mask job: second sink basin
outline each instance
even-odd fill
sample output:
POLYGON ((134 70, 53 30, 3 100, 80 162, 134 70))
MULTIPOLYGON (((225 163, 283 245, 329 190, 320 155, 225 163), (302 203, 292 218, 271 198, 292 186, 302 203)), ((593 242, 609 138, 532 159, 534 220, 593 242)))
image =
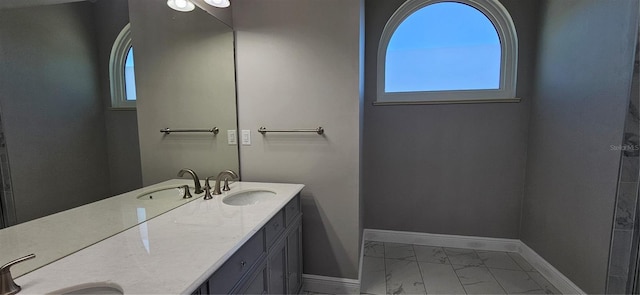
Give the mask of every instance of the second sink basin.
POLYGON ((49 293, 49 295, 121 295, 125 293, 120 286, 112 283, 89 283, 87 284, 83 284, 67 288, 49 293))
MULTIPOLYGON (((180 187, 171 187, 167 188, 163 188, 144 193, 137 196, 137 199, 142 200, 182 200, 184 193, 184 188, 180 187)), ((193 187, 189 187, 191 190, 191 192, 195 197, 195 193, 193 193, 193 187)))
POLYGON ((266 190, 262 190, 258 189, 254 190, 243 191, 228 195, 221 201, 225 204, 235 206, 241 206, 254 205, 272 198, 275 197, 276 193, 272 191, 266 190))

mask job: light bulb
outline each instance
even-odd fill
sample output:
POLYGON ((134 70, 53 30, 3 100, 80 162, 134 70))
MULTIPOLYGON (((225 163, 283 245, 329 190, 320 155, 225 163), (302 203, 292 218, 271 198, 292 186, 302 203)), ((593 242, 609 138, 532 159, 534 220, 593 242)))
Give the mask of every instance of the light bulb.
POLYGON ((223 8, 229 7, 230 5, 230 1, 228 0, 205 0, 206 3, 212 6, 223 8))
POLYGON ((178 11, 185 12, 191 11, 195 9, 195 5, 189 0, 167 0, 167 5, 171 8, 178 11))

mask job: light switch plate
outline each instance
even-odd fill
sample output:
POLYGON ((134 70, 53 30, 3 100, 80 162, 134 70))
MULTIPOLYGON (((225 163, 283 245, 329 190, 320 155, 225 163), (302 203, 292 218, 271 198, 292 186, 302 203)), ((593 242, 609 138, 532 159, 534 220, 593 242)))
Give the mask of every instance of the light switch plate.
POLYGON ((242 130, 242 136, 241 141, 242 139, 242 145, 251 145, 251 130, 242 130))
POLYGON ((227 134, 228 142, 229 145, 237 145, 237 135, 236 130, 227 130, 227 134))

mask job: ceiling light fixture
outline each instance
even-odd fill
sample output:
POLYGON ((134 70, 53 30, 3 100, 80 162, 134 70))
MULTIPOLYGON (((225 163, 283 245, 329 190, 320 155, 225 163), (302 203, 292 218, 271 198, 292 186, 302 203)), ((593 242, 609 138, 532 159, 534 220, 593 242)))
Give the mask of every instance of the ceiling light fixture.
POLYGON ((221 8, 225 8, 230 6, 230 1, 228 0, 205 0, 206 3, 212 6, 221 8))
POLYGON ((187 12, 191 11, 195 9, 195 5, 189 0, 167 0, 167 5, 171 8, 175 10, 183 12, 187 12))

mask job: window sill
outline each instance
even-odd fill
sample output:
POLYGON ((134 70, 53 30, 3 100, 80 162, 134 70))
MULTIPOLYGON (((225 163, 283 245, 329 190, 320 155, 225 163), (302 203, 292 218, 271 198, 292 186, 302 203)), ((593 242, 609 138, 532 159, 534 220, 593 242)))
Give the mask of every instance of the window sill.
POLYGON ((111 111, 136 111, 136 107, 109 107, 108 110, 111 111))
POLYGON ((518 103, 522 100, 519 98, 502 98, 498 99, 470 99, 448 100, 440 100, 418 101, 376 101, 371 104, 377 106, 404 105, 424 105, 447 104, 470 104, 493 103, 518 103))

